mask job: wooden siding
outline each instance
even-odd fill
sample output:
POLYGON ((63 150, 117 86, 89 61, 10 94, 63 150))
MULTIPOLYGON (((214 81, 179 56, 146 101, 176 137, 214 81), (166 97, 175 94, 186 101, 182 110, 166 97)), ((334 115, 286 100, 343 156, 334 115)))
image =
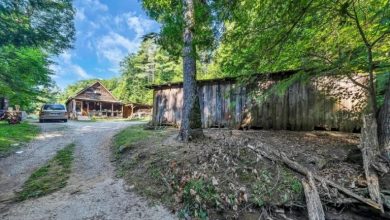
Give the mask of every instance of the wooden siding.
MULTIPOLYGON (((321 77, 307 83, 299 82, 292 84, 283 95, 273 93, 265 98, 259 98, 261 93, 272 86, 276 82, 271 80, 265 82, 261 81, 245 86, 238 84, 233 81, 215 81, 207 83, 200 83, 198 90, 200 101, 202 124, 203 128, 218 127, 236 128, 245 127, 263 129, 313 130, 318 129, 347 131, 351 132, 360 128, 360 113, 364 97, 363 91, 346 79, 332 79, 328 77, 321 77), (328 85, 333 85, 330 90, 328 85)), ((172 87, 155 87, 154 93, 153 120, 154 124, 171 124, 180 125, 181 119, 183 96, 183 91, 179 84, 172 87)))
POLYGON ((116 98, 112 96, 110 92, 105 88, 104 87, 101 83, 97 82, 96 83, 89 87, 84 90, 78 94, 73 98, 78 99, 86 99, 100 101, 104 101, 117 102, 116 98))

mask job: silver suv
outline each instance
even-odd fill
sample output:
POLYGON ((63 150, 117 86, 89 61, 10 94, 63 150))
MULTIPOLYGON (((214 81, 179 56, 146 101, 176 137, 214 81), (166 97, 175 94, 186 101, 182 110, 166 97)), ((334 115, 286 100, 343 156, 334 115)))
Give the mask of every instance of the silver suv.
POLYGON ((40 111, 39 114, 39 122, 41 123, 50 120, 59 120, 65 122, 67 122, 68 116, 67 111, 64 105, 60 104, 46 104, 42 106, 40 111))

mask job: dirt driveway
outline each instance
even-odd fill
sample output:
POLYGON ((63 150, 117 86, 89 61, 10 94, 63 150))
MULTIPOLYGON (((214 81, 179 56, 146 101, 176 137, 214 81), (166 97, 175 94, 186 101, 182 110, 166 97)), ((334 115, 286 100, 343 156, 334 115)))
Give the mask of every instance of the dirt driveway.
POLYGON ((43 131, 39 137, 23 149, 21 154, 13 154, 6 158, 0 158, 0 219, 120 219, 173 219, 176 218, 161 206, 151 206, 144 200, 129 190, 121 179, 115 178, 115 172, 110 160, 110 143, 112 136, 125 127, 137 124, 136 122, 71 122, 65 123, 51 123, 39 124, 43 131), (32 172, 54 156, 57 151, 73 141, 76 145, 74 165, 71 176, 66 187, 59 191, 44 197, 29 200, 19 203, 9 203, 13 196, 15 191, 19 190, 32 172))

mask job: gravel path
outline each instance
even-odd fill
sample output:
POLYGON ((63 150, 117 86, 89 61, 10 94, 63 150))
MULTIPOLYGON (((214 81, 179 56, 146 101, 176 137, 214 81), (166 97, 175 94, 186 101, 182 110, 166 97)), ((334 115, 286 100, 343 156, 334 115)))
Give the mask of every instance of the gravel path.
POLYGON ((122 179, 115 178, 114 168, 110 161, 110 142, 113 135, 128 126, 135 125, 135 122, 71 122, 65 124, 57 123, 39 124, 43 132, 39 137, 23 149, 23 154, 14 154, 6 158, 0 159, 0 211, 0 219, 109 219, 173 219, 176 218, 161 206, 151 206, 127 187, 122 179), (67 187, 59 191, 41 198, 28 200, 24 202, 7 204, 8 200, 14 196, 14 191, 18 190, 34 170, 54 156, 57 151, 73 141, 76 145, 74 166, 67 187))

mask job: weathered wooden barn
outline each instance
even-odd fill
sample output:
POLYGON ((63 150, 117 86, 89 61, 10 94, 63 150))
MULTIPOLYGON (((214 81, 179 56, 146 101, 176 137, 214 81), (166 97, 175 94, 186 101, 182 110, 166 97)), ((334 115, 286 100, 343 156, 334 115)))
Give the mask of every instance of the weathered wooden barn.
POLYGON ((99 117, 123 117, 123 110, 124 106, 122 102, 118 101, 111 93, 101 82, 98 81, 80 91, 75 95, 71 97, 66 101, 66 105, 71 119, 76 119, 80 116, 99 117))
MULTIPOLYGON (((276 82, 292 77, 295 71, 253 75, 244 82, 239 82, 237 78, 228 78, 198 81, 198 91, 200 102, 202 124, 203 128, 218 127, 264 129, 311 130, 331 130, 352 132, 360 129, 360 113, 363 107, 365 95, 363 91, 346 78, 322 76, 312 79, 307 82, 297 81, 291 84, 284 93, 278 92, 274 86, 276 82)), ((183 98, 183 92, 182 83, 171 83, 173 84, 155 85, 149 87, 154 90, 153 121, 155 125, 164 124, 179 125, 181 121, 183 98)))

